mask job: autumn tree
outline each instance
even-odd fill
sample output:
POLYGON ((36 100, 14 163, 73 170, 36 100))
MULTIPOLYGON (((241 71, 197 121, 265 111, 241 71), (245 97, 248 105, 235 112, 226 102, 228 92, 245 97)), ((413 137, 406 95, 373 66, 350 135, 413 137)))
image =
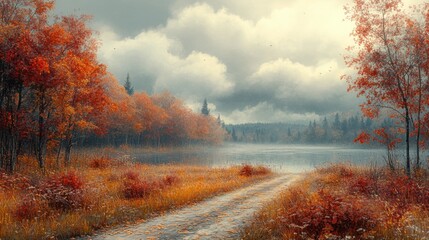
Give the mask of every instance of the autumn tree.
POLYGON ((73 39, 68 43, 67 54, 57 66, 57 74, 60 79, 64 79, 64 84, 56 90, 53 100, 53 104, 57 110, 56 117, 59 117, 56 135, 60 136, 59 147, 61 150, 61 143, 64 142, 65 148, 64 157, 64 161, 67 166, 70 162, 70 154, 74 139, 77 133, 97 128, 95 115, 101 114, 109 100, 104 88, 102 79, 106 72, 105 66, 97 62, 96 55, 96 43, 92 36, 92 31, 86 27, 86 23, 87 17, 83 16, 78 18, 74 17, 62 17, 61 26, 72 36, 79 36, 79 39, 73 39))
MULTIPOLYGON (((400 0, 354 0, 353 5, 346 7, 347 17, 355 23, 355 28, 351 35, 355 38, 356 46, 349 48, 349 55, 345 57, 347 66, 356 71, 356 75, 344 76, 349 85, 349 91, 355 91, 366 99, 361 108, 364 115, 370 118, 377 118, 383 108, 392 117, 403 123, 397 134, 404 133, 406 144, 406 174, 411 175, 410 143, 413 130, 413 121, 416 128, 421 129, 421 113, 423 109, 423 79, 427 79, 423 70, 426 62, 419 48, 423 46, 420 38, 424 36, 423 28, 417 31, 409 27, 416 27, 419 21, 426 18, 420 14, 407 14, 403 8, 400 0)), ((420 130, 416 132, 420 136, 420 130)), ((419 156, 419 148, 416 148, 419 156)), ((415 143, 418 147, 420 142, 415 143)))
POLYGON ((107 98, 100 80, 105 73, 105 67, 97 62, 96 52, 97 48, 96 40, 92 38, 92 31, 86 27, 88 17, 84 16, 52 17, 50 13, 54 5, 54 1, 38 0, 6 0, 0 2, 0 46, 2 50, 0 54, 1 77, 0 116, 2 127, 0 131, 2 140, 1 163, 5 162, 9 171, 13 171, 20 147, 24 145, 34 152, 40 168, 44 168, 47 151, 56 145, 61 149, 62 142, 66 143, 65 154, 65 161, 68 162, 73 138, 78 130, 91 129, 95 128, 92 118, 103 110, 107 98))
POLYGON ((39 111, 39 108, 26 104, 26 101, 33 101, 40 106, 45 104, 39 101, 41 96, 30 92, 28 88, 35 82, 43 83, 41 76, 49 73, 49 68, 47 65, 46 59, 35 52, 36 39, 39 39, 49 32, 56 30, 51 28, 45 28, 48 22, 48 12, 53 8, 53 1, 33 0, 5 0, 0 2, 0 103, 0 143, 1 147, 0 154, 0 165, 5 168, 10 172, 14 171, 20 147, 24 139, 30 136, 31 120, 28 111, 39 111))

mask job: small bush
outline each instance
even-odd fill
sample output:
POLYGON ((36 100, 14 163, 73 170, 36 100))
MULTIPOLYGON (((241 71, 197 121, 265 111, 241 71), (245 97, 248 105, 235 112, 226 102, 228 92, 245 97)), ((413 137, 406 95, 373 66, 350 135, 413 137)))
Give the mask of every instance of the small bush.
POLYGON ((245 165, 244 164, 240 170, 239 174, 240 176, 244 176, 248 177, 256 175, 265 175, 270 173, 271 171, 267 168, 263 166, 260 166, 254 167, 250 165, 246 164, 245 165))
POLYGON ((124 183, 124 187, 123 191, 124 197, 128 199, 137 198, 143 198, 148 196, 155 191, 160 189, 158 182, 151 182, 139 180, 130 181, 132 180, 128 180, 124 183))
MULTIPOLYGON (((315 239, 319 239, 324 236, 331 236, 344 237, 348 235, 356 236, 360 236, 365 232, 376 226, 376 219, 368 208, 356 198, 352 197, 345 198, 322 190, 312 195, 304 196, 302 201, 288 202, 290 207, 284 209, 284 213, 279 216, 279 220, 284 223, 284 227, 298 236, 305 239, 310 238, 315 239)), ((300 194, 295 192, 295 195, 300 194)))
POLYGON ((405 174, 400 176, 391 176, 380 184, 380 188, 379 195, 384 199, 398 205, 402 208, 409 208, 412 204, 416 204, 422 207, 427 210, 429 209, 429 188, 427 183, 423 182, 413 179, 408 178, 405 174))
POLYGON ((104 157, 99 157, 101 158, 96 158, 91 160, 89 164, 90 167, 96 169, 104 169, 110 166, 111 166, 112 160, 108 158, 104 157))
POLYGON ((84 183, 80 178, 75 172, 70 172, 65 174, 61 174, 53 177, 43 184, 41 185, 40 190, 43 199, 46 200, 49 206, 50 207, 57 210, 72 210, 80 208, 84 206, 85 201, 83 191, 83 187, 84 183))
POLYGON ((0 190, 2 189, 4 190, 21 189, 21 190, 26 189, 31 186, 30 181, 28 178, 21 175, 17 173, 10 175, 4 172, 0 171, 0 190))
POLYGON ((317 172, 324 174, 328 174, 332 173, 342 177, 353 177, 354 175, 353 169, 349 165, 342 163, 336 163, 334 164, 329 164, 328 166, 324 166, 320 168, 316 168, 317 170, 317 172))
POLYGON ((271 173, 271 170, 269 168, 262 166, 258 166, 254 168, 254 175, 266 175, 271 173))
POLYGON ((243 176, 249 177, 253 175, 253 167, 249 165, 248 166, 247 164, 243 166, 240 170, 240 175, 243 176))
POLYGON ((350 182, 349 191, 350 192, 353 194, 359 194, 372 195, 377 193, 377 185, 375 181, 370 178, 366 177, 360 177, 355 180, 350 182))
POLYGON ((125 179, 123 187, 123 191, 124 197, 128 199, 137 198, 144 198, 155 192, 159 192, 165 188, 175 184, 179 181, 178 176, 168 175, 161 179, 153 181, 141 180, 139 175, 135 172, 130 171, 125 174, 125 179))
POLYGON ((26 220, 34 219, 40 216, 42 213, 41 203, 34 198, 25 198, 18 204, 14 212, 14 215, 19 221, 26 220))
POLYGON ((178 181, 179 183, 179 178, 176 176, 172 175, 168 175, 164 177, 162 181, 164 185, 169 186, 171 186, 177 183, 178 181))
POLYGON ((139 173, 132 171, 128 171, 124 174, 124 178, 128 180, 137 181, 140 179, 139 174, 139 173))

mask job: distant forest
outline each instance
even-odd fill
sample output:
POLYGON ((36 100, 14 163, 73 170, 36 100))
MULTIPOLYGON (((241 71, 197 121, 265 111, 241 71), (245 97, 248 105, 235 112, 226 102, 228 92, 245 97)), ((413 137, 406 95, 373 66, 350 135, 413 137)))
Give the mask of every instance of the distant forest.
POLYGON ((225 127, 230 136, 230 140, 234 142, 253 143, 272 143, 315 144, 352 144, 355 139, 362 131, 369 132, 380 127, 389 128, 394 126, 394 122, 388 118, 379 123, 367 118, 357 115, 349 117, 340 117, 338 113, 331 119, 325 117, 320 121, 313 120, 305 124, 277 123, 251 123, 234 125, 230 124, 226 125, 225 127))

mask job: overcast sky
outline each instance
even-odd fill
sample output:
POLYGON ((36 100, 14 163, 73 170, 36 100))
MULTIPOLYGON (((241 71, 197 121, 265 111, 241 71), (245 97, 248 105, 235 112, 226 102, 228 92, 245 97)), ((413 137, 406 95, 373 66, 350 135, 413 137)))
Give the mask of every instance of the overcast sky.
POLYGON ((152 93, 167 90, 181 98, 196 111, 200 108, 205 97, 209 102, 213 114, 219 113, 227 123, 308 121, 329 113, 358 110, 358 101, 353 93, 347 93, 345 82, 340 80, 340 76, 348 71, 343 62, 344 49, 351 44, 349 35, 352 29, 352 23, 344 21, 343 0, 183 0, 57 0, 56 14, 88 14, 93 16, 92 27, 97 30, 102 44, 99 51, 99 58, 122 83, 128 72, 136 90, 152 93))

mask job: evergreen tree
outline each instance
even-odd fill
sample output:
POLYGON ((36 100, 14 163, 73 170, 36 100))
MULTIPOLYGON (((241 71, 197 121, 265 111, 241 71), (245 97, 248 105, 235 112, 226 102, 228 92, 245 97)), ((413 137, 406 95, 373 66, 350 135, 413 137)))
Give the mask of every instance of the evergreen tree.
POLYGON ((208 106, 207 99, 204 99, 203 105, 201 111, 202 114, 208 116, 210 112, 210 109, 209 111, 208 106))
POLYGON ((126 91, 130 96, 133 95, 134 91, 134 88, 131 83, 129 73, 127 73, 127 77, 125 82, 124 85, 123 85, 126 91))
POLYGON ((333 127, 336 129, 341 129, 341 124, 340 120, 339 115, 340 114, 336 113, 334 122, 333 127))
POLYGON ((234 127, 232 130, 232 139, 234 142, 238 140, 235 129, 234 127))

